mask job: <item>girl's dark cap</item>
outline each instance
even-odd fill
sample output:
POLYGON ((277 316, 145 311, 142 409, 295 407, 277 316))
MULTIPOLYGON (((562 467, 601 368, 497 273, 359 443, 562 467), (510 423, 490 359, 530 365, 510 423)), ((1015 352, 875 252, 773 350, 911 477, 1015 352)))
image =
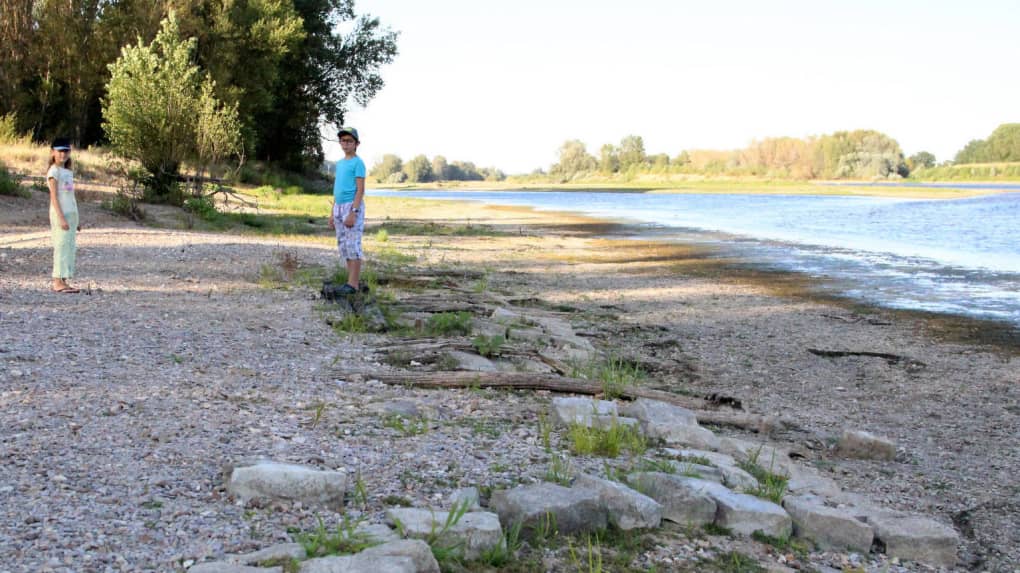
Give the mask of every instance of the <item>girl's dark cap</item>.
POLYGON ((67 138, 57 138, 52 141, 51 149, 59 151, 70 151, 71 147, 71 141, 67 138))

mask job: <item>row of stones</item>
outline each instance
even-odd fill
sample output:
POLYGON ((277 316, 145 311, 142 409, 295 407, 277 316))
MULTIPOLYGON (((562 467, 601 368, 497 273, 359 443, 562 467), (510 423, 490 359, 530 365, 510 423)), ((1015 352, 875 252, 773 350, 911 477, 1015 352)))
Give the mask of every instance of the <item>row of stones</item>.
MULTIPOLYGON (((534 535, 552 522, 561 534, 601 528, 608 524, 621 529, 643 529, 659 527, 662 518, 682 524, 715 524, 745 536, 758 531, 777 538, 792 535, 809 539, 820 546, 868 553, 875 541, 890 556, 944 566, 955 564, 958 539, 954 530, 930 519, 883 510, 839 490, 834 483, 809 468, 800 467, 778 449, 730 438, 720 438, 698 425, 695 416, 688 410, 656 401, 639 399, 625 410, 631 416, 621 416, 613 402, 579 398, 556 398, 552 404, 553 416, 559 423, 595 426, 610 424, 637 424, 648 435, 674 445, 712 447, 718 451, 666 448, 663 452, 676 458, 709 460, 710 465, 672 463, 686 472, 695 471, 699 478, 659 472, 637 472, 627 476, 628 485, 588 475, 577 475, 572 488, 546 483, 495 492, 489 505, 496 513, 471 511, 443 533, 448 542, 462 546, 470 560, 503 540, 503 527, 520 522, 523 535, 534 535), (789 491, 781 506, 741 492, 756 489, 758 480, 738 466, 737 458, 766 460, 789 477, 789 491)), ((346 472, 324 472, 295 465, 263 462, 232 468, 227 489, 238 498, 279 498, 331 505, 342 504, 346 488, 346 472)), ((447 521, 448 512, 427 509, 392 508, 386 513, 391 524, 399 523, 406 537, 426 539, 447 521)), ((380 541, 388 541, 393 533, 385 528, 371 532, 380 541)))

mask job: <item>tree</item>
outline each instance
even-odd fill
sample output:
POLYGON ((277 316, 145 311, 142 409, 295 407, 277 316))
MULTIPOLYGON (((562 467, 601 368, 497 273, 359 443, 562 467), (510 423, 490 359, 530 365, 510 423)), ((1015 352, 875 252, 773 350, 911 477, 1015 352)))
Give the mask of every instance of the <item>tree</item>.
POLYGON ((936 157, 931 153, 927 151, 921 151, 908 158, 907 163, 911 171, 921 168, 933 168, 936 164, 936 157))
POLYGON ((426 182, 432 180, 432 166, 428 159, 423 155, 418 155, 404 164, 403 169, 408 181, 413 182, 426 182))
POLYGON ((357 17, 354 11, 354 0, 293 0, 295 8, 303 23, 305 36, 296 49, 284 56, 279 84, 279 98, 271 109, 255 118, 262 129, 256 152, 259 158, 277 161, 291 169, 313 169, 322 162, 320 127, 324 122, 334 134, 352 103, 366 105, 384 85, 378 70, 397 55, 396 33, 382 27, 378 19, 367 16, 357 17), (351 31, 345 35, 339 31, 347 28, 351 31))
POLYGON ((617 150, 615 146, 607 143, 600 148, 600 154, 598 167, 600 172, 605 175, 610 175, 619 171, 620 167, 620 163, 617 150))
POLYGON ((147 200, 181 203, 184 197, 176 192, 179 170, 182 163, 189 160, 204 165, 233 153, 240 145, 240 130, 236 106, 224 107, 213 95, 215 87, 192 62, 195 40, 181 38, 175 16, 171 11, 151 44, 147 46, 140 40, 137 45, 124 47, 120 58, 110 66, 111 77, 103 103, 104 128, 113 147, 124 156, 139 161, 148 173, 147 200))
POLYGON ((550 168, 550 173, 565 178, 570 178, 577 174, 594 171, 597 163, 594 157, 587 153, 585 144, 579 140, 568 140, 561 147, 559 151, 559 161, 550 168))
POLYGON ((402 172, 403 164, 401 158, 393 154, 387 154, 370 169, 370 175, 378 182, 385 182, 389 181, 392 175, 398 173, 402 172))
POLYGON ((965 164, 986 162, 990 160, 990 153, 986 141, 978 138, 967 143, 964 148, 959 151, 954 158, 954 164, 965 164))
POLYGON ((437 154, 432 161, 432 175, 435 180, 450 180, 448 163, 445 157, 437 154))
POLYGON ((1002 124, 991 134, 987 140, 987 149, 989 157, 993 161, 1000 161, 1005 162, 1016 161, 1020 161, 1020 123, 1013 123, 1009 124, 1002 124))
POLYGON ((630 135, 622 138, 619 150, 619 156, 620 170, 625 171, 634 167, 643 166, 647 160, 642 137, 634 135, 630 135))

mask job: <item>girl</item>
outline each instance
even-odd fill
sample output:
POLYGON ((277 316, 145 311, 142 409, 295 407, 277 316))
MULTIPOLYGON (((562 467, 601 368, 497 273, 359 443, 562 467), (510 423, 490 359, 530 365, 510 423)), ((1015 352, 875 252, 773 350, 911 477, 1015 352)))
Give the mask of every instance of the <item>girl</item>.
POLYGON ((66 281, 74 276, 76 251, 76 233, 80 230, 78 210, 74 193, 74 186, 70 155, 71 149, 70 141, 65 138, 56 138, 51 145, 50 164, 46 177, 50 195, 49 215, 54 246, 53 279, 52 291, 60 293, 79 293, 79 289, 71 287, 66 281))

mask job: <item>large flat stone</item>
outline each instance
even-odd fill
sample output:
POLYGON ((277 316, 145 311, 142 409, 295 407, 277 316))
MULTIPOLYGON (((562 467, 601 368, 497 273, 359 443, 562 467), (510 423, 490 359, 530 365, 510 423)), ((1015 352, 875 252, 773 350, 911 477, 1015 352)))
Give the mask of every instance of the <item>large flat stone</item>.
POLYGON ((609 523, 619 529, 624 530, 647 528, 655 528, 659 526, 662 518, 662 506, 653 499, 621 483, 603 479, 585 474, 579 474, 576 479, 574 485, 579 488, 590 489, 598 492, 601 501, 607 509, 609 523))
POLYGON ((267 461, 262 461, 251 465, 233 468, 227 483, 227 489, 229 493, 243 500, 262 498, 297 501, 313 504, 323 504, 333 506, 342 506, 346 489, 346 471, 323 471, 305 466, 267 461))
POLYGON ((640 398, 631 404, 624 406, 621 411, 624 415, 638 419, 646 436, 655 439, 659 439, 670 445, 683 445, 712 450, 719 448, 719 438, 712 432, 699 426, 693 412, 684 408, 656 400, 640 398))
POLYGON ((489 507, 498 513, 501 524, 505 529, 520 521, 522 535, 531 536, 553 525, 559 533, 566 534, 605 528, 607 524, 607 513, 600 501, 599 494, 589 489, 569 488, 550 483, 540 483, 507 490, 494 491, 490 499, 489 507))
POLYGON ((450 512, 415 508, 392 508, 386 511, 387 520, 395 525, 399 522, 400 527, 408 538, 427 540, 434 535, 438 535, 437 542, 442 547, 461 547, 463 556, 468 560, 476 560, 485 552, 502 542, 503 534, 498 515, 488 512, 468 512, 463 514, 459 520, 440 535, 449 517, 450 512))
POLYGON ((885 548, 885 553, 889 556, 944 567, 953 567, 957 562, 957 548, 959 544, 959 536, 953 528, 931 519, 917 516, 879 515, 869 515, 869 522, 873 528, 875 537, 885 548))
POLYGON ((702 525, 714 522, 718 505, 708 494, 692 486, 690 478, 659 472, 637 472, 628 475, 627 479, 633 488, 653 499, 661 505, 662 518, 682 525, 702 525))
POLYGON ((369 548, 355 555, 335 556, 312 559, 300 563, 300 573, 440 573, 440 569, 427 543, 420 540, 401 540, 369 548))
POLYGON ((719 484, 710 481, 688 478, 694 488, 710 496, 717 505, 715 524, 729 529, 735 533, 749 536, 756 531, 760 531, 770 536, 779 538, 788 537, 792 532, 792 521, 789 515, 781 506, 766 500, 747 494, 735 492, 719 484))
POLYGON ((795 536, 811 540, 823 548, 841 550, 848 549, 866 555, 870 550, 873 538, 872 527, 856 518, 853 513, 842 509, 826 506, 823 499, 813 496, 789 496, 783 500, 783 506, 792 518, 795 536))
POLYGON ((595 419, 607 418, 612 419, 618 416, 617 406, 615 402, 582 397, 559 397, 553 399, 551 403, 552 417, 557 424, 568 426, 572 424, 579 424, 591 428, 595 423, 595 419))

